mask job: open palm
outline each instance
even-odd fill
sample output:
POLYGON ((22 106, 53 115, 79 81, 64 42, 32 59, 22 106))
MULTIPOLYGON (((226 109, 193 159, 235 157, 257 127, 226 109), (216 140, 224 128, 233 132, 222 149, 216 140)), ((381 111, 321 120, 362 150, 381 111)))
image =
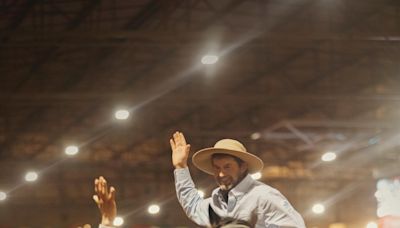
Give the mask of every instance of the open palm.
POLYGON ((172 162, 175 168, 183 168, 187 167, 187 161, 190 150, 190 145, 186 143, 185 137, 184 137, 183 133, 179 132, 175 132, 173 135, 173 138, 170 139, 170 143, 172 152, 172 162))
POLYGON ((96 193, 93 197, 93 198, 97 205, 101 213, 102 217, 102 224, 105 225, 112 225, 113 220, 116 216, 117 211, 115 199, 115 188, 113 187, 108 188, 107 183, 107 182, 104 177, 100 176, 101 177, 95 179, 95 193, 96 193))

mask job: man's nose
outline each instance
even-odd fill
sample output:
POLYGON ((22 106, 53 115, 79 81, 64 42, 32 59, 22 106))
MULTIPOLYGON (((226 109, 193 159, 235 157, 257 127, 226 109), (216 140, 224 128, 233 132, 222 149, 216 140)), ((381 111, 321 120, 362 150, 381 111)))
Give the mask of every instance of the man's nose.
POLYGON ((221 170, 218 175, 219 177, 223 177, 227 175, 223 172, 221 170))

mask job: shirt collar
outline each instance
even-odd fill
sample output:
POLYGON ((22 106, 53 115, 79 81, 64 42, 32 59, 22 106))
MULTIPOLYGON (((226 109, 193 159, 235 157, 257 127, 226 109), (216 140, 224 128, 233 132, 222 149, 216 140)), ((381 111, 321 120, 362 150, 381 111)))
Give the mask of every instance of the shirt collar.
POLYGON ((230 190, 235 196, 239 196, 244 194, 248 192, 254 181, 248 173, 244 179, 237 185, 232 189, 230 190))

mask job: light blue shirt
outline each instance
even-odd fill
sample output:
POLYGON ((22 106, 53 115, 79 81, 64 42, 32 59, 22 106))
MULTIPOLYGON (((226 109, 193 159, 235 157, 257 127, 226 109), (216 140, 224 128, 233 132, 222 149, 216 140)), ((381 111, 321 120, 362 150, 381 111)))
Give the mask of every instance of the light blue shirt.
POLYGON ((304 228, 306 227, 302 217, 292 206, 284 196, 277 190, 263 183, 252 179, 248 174, 239 184, 229 191, 228 196, 228 201, 225 202, 219 188, 214 189, 214 190, 209 198, 204 199, 199 195, 191 177, 188 168, 174 169, 175 184, 178 200, 188 217, 197 224, 203 226, 210 226, 208 207, 210 206, 220 217, 224 217, 243 220, 255 224, 256 228, 266 227, 269 228, 304 228))

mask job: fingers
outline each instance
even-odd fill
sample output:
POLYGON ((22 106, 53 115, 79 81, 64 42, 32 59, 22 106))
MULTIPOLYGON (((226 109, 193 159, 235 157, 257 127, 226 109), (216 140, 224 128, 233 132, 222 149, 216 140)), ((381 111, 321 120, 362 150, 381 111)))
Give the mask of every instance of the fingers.
POLYGON ((170 143, 172 151, 173 150, 175 150, 176 146, 174 141, 172 140, 174 139, 170 139, 170 143))
POLYGON ((99 181, 100 185, 99 183, 100 189, 100 196, 103 196, 105 191, 104 186, 104 179, 101 175, 99 178, 99 181))
POLYGON ((97 195, 93 195, 92 199, 93 197, 93 199, 96 203, 97 204, 101 203, 100 202, 100 200, 97 195))
POLYGON ((175 147, 179 146, 183 146, 186 145, 186 141, 184 136, 182 132, 176 131, 173 135, 173 140, 175 147))
POLYGON ((109 196, 108 197, 109 199, 114 201, 115 199, 115 188, 111 186, 110 189, 109 196))
MULTIPOLYGON (((94 183, 95 187, 94 188, 98 201, 94 200, 97 202, 95 203, 100 202, 100 203, 105 201, 109 196, 109 192, 108 190, 107 183, 106 179, 102 176, 99 176, 101 177, 95 179, 94 183)), ((115 189, 114 190, 115 192, 115 189)))
POLYGON ((184 136, 182 132, 179 132, 179 136, 184 146, 185 144, 186 146, 186 141, 184 136))
POLYGON ((94 190, 96 194, 99 192, 99 180, 96 178, 94 182, 94 190))
POLYGON ((97 195, 101 198, 105 198, 103 197, 107 196, 107 184, 105 179, 103 179, 105 178, 101 176, 97 179, 97 181, 98 179, 97 184, 95 189, 95 191, 97 187, 97 191, 96 191, 97 195))
POLYGON ((98 208, 101 208, 103 203, 103 202, 97 195, 93 195, 93 197, 92 197, 96 204, 97 204, 98 208))
POLYGON ((105 196, 109 195, 108 194, 108 188, 106 179, 102 176, 100 176, 100 179, 102 183, 102 194, 105 196))
POLYGON ((175 132, 173 135, 174 141, 176 146, 180 145, 179 132, 175 132))

